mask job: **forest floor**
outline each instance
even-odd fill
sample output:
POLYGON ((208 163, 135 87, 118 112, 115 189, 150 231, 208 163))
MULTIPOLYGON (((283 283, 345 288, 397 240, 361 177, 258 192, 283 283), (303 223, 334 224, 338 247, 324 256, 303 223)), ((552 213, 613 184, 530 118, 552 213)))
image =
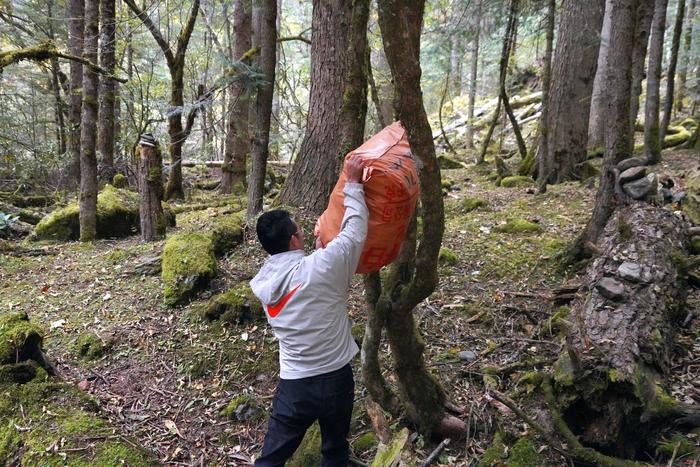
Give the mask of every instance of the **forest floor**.
MULTIPOLYGON (((278 374, 277 344, 266 322, 259 321, 240 324, 203 322, 195 311, 210 295, 253 277, 265 258, 254 238, 247 238, 234 252, 219 261, 220 271, 211 288, 188 305, 175 308, 164 306, 161 277, 137 274, 133 269, 142 259, 159 253, 164 243, 143 244, 135 237, 122 240, 44 246, 51 254, 33 257, 0 256, 0 312, 23 310, 47 331, 45 346, 63 378, 75 383, 88 378, 92 383, 89 390, 113 425, 151 450, 163 465, 248 465, 259 451, 278 374), (265 409, 244 423, 231 421, 219 413, 231 400, 246 393, 265 409), (96 333, 109 348, 96 360, 82 360, 75 350, 75 341, 86 332, 96 333)), ((559 269, 556 257, 587 223, 596 191, 577 182, 555 186, 540 196, 532 187, 498 188, 488 178, 491 169, 469 166, 464 169, 443 171, 443 179, 451 182, 445 198, 447 224, 443 245, 455 254, 442 256, 439 288, 415 310, 416 321, 426 341, 425 363, 444 386, 450 401, 466 409, 463 419, 469 422, 471 436, 465 441, 451 444, 438 459, 442 465, 477 465, 499 430, 505 446, 522 437, 530 437, 543 464, 562 465, 565 461, 508 409, 489 396, 490 387, 511 395, 533 418, 544 419, 537 397, 522 376, 530 371, 549 368, 562 348, 561 339, 547 321, 557 309, 550 296, 552 290, 568 280, 575 280, 578 271, 559 269), (501 232, 509 220, 529 220, 533 231, 501 232), (485 205, 471 211, 475 198, 483 199, 485 205)), ((670 390, 678 400, 700 403, 700 335, 697 318, 679 337, 670 390)), ((695 164, 697 155, 688 151, 668 151, 658 171, 672 177, 681 190, 683 172, 695 164)), ((350 433, 354 442, 372 429, 363 408, 367 393, 359 380, 359 359, 355 360, 357 414, 350 433)), ((356 323, 364 323, 365 313, 362 283, 357 276, 351 291, 350 314, 356 323)), ((214 208, 178 215, 179 226, 231 207, 214 208)), ((411 444, 416 459, 424 459, 436 445, 419 437, 411 444)), ((370 464, 377 447, 371 443, 363 450, 353 443, 353 458, 370 464)), ((390 383, 390 357, 387 347, 382 348, 390 383)), ((688 306, 696 308, 700 297, 692 290, 688 306)), ((677 465, 693 465, 689 457, 676 456, 677 465)), ((661 462, 653 449, 647 462, 661 462)), ((390 428, 397 430, 405 420, 393 421, 390 428)), ((312 228, 310 219, 303 226, 308 235, 312 228)), ((687 439, 698 447, 698 436, 687 439)))

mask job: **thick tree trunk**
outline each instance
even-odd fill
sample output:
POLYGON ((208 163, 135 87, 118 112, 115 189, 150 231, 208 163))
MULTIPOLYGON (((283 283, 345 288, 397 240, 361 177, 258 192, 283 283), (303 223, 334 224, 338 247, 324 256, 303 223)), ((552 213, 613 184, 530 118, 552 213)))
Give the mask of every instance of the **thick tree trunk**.
POLYGON ((633 133, 635 127, 639 110, 639 101, 642 91, 642 82, 645 76, 645 69, 647 52, 649 41, 651 25, 654 13, 654 4, 653 0, 643 0, 639 2, 637 14, 637 21, 635 33, 635 42, 633 54, 632 83, 630 115, 630 123, 633 133))
POLYGON ((678 405, 664 389, 664 380, 670 368, 674 330, 682 318, 685 299, 685 279, 677 257, 685 255, 686 241, 686 223, 667 209, 642 202, 632 202, 615 211, 601 236, 600 255, 593 260, 587 270, 585 295, 572 303, 566 349, 555 366, 555 383, 564 419, 582 442, 618 456, 631 457, 655 455, 648 447, 653 445, 659 422, 675 415, 679 410, 678 405))
POLYGON ((607 79, 606 75, 608 64, 608 60, 611 26, 607 12, 611 8, 612 0, 605 0, 605 15, 602 27, 600 47, 597 62, 596 74, 594 80, 589 117, 589 124, 588 143, 589 147, 602 148, 604 144, 605 124, 606 120, 605 111, 607 104, 607 91, 604 84, 607 79))
POLYGON ((678 55, 683 26, 683 22, 685 10, 685 0, 679 0, 677 13, 674 28, 670 59, 667 75, 667 83, 666 96, 664 104, 664 111, 660 131, 660 138, 662 142, 666 135, 670 123, 673 106, 675 83, 675 77, 678 60, 678 55))
POLYGON ((483 0, 477 0, 476 6, 476 10, 474 18, 475 25, 474 30, 474 39, 471 56, 471 63, 469 83, 468 104, 467 111, 468 123, 465 138, 467 148, 474 148, 474 132, 473 125, 477 88, 478 66, 480 51, 480 42, 482 18, 481 17, 483 4, 483 0))
POLYGON ((561 25, 552 68, 552 86, 548 100, 545 104, 548 109, 548 155, 544 160, 553 164, 545 169, 546 183, 558 183, 576 178, 577 166, 586 160, 587 152, 589 113, 597 58, 599 54, 600 36, 604 13, 604 0, 594 0, 583 2, 576 0, 565 0, 562 9, 561 25))
POLYGON ((397 115, 407 130, 412 151, 421 161, 420 179, 423 229, 419 244, 416 249, 416 231, 414 223, 391 270, 378 302, 391 304, 387 316, 387 334, 396 364, 400 394, 408 416, 419 428, 422 433, 456 437, 464 434, 465 426, 462 422, 446 416, 444 411, 445 395, 441 387, 425 366, 421 341, 414 323, 412 312, 415 306, 431 294, 437 285, 437 258, 444 230, 444 209, 441 191, 440 173, 432 140, 431 130, 423 104, 420 82, 420 35, 423 17, 424 1, 392 0, 379 0, 379 21, 387 58, 394 78, 397 115))
MULTIPOLYGON (((70 104, 68 116, 68 152, 70 160, 67 172, 68 177, 67 186, 77 186, 80 179, 80 126, 82 103, 82 91, 83 67, 81 63, 71 60, 69 64, 70 72, 70 104)), ((81 56, 83 52, 84 12, 85 8, 84 0, 70 0, 68 12, 69 21, 69 49, 71 54, 75 56, 81 56)))
POLYGON ((139 193, 139 210, 141 237, 143 241, 148 242, 164 238, 166 231, 166 223, 161 202, 163 196, 162 177, 162 156, 158 147, 140 146, 139 151, 138 181, 139 193))
POLYGON ((651 163, 660 163, 662 146, 660 138, 660 126, 659 122, 660 106, 660 91, 663 51, 663 45, 665 33, 668 0, 656 0, 652 25, 649 49, 649 59, 647 77, 647 96, 645 108, 644 144, 645 157, 651 163))
POLYGON ((259 28, 254 30, 258 36, 260 50, 258 71, 263 75, 266 82, 258 88, 255 109, 256 113, 255 136, 252 147, 252 162, 248 188, 248 196, 247 217, 251 218, 262 210, 262 201, 266 166, 269 152, 269 143, 270 125, 275 77, 277 31, 276 30, 276 19, 277 7, 276 0, 262 0, 256 3, 259 7, 259 28))
MULTIPOLYGON (((103 75, 100 80, 99 107, 98 141, 102 167, 100 174, 103 180, 110 181, 115 173, 114 164, 115 134, 115 111, 116 85, 115 81, 103 75)), ((102 67, 111 73, 114 73, 116 62, 115 55, 116 45, 115 0, 100 0, 101 44, 100 58, 102 67)))
POLYGON ((329 195, 337 179, 342 160, 339 156, 341 143, 340 124, 340 110, 343 105, 344 82, 347 75, 347 64, 346 55, 351 17, 351 2, 336 0, 313 0, 311 59, 311 86, 305 136, 301 148, 290 173, 280 193, 280 201, 287 204, 305 207, 318 214, 326 208, 329 195))
MULTIPOLYGON (((239 183, 245 186, 246 180, 246 161, 250 146, 250 140, 248 118, 250 111, 250 105, 249 94, 243 85, 233 84, 230 89, 231 97, 229 102, 228 119, 224 158, 225 164, 222 168, 222 179, 219 193, 226 194, 231 193, 233 185, 239 183)), ((234 22, 235 40, 232 59, 236 60, 243 56, 252 46, 252 0, 237 0, 234 12, 234 22)), ((251 60, 247 60, 248 65, 251 60)))
POLYGON ((694 21, 696 5, 696 0, 691 0, 686 17, 686 28, 684 38, 682 61, 680 66, 678 80, 679 78, 678 89, 676 99, 676 112, 681 113, 684 109, 684 105, 683 101, 686 96, 686 86, 689 69, 691 61, 690 60, 692 53, 691 49, 694 25, 694 21))
MULTIPOLYGON (((81 241, 93 241, 96 236, 97 178, 96 142, 97 134, 98 100, 98 91, 99 79, 97 73, 86 65, 83 69, 82 95, 81 132, 80 171, 81 169, 80 184, 79 217, 81 241)), ((84 42, 83 58, 97 64, 98 48, 99 20, 99 0, 88 0, 85 5, 84 42)))
MULTIPOLYGON (((548 102, 551 85, 552 62, 556 9, 556 0, 548 0, 548 5, 546 21, 546 47, 543 65, 543 76, 542 80, 543 102, 548 102)), ((546 190, 547 180, 550 176, 547 172, 548 168, 553 166, 553 161, 547 158, 550 156, 549 147, 549 130, 547 125, 549 112, 548 106, 543 106, 540 121, 540 142, 538 158, 538 179, 539 191, 543 194, 546 190)))

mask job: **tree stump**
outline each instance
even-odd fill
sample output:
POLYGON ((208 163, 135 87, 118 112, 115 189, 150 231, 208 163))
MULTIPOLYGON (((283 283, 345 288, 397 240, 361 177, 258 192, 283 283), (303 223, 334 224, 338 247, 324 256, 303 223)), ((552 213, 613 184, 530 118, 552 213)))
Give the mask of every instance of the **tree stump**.
POLYGON ((589 265, 582 295, 574 301, 567 325, 567 346, 557 362, 554 375, 555 387, 563 418, 582 442, 609 454, 631 457, 639 456, 642 448, 650 446, 661 424, 679 413, 679 404, 666 392, 663 382, 667 375, 676 326, 682 321, 686 292, 685 265, 687 238, 686 223, 681 217, 664 208, 639 201, 629 201, 617 209, 610 218, 598 243, 600 254, 589 265))
POLYGON ((138 170, 138 184, 140 197, 139 204, 141 238, 147 242, 156 240, 165 237, 166 223, 161 202, 163 196, 162 175, 162 157, 156 142, 151 135, 146 134, 140 139, 138 170))

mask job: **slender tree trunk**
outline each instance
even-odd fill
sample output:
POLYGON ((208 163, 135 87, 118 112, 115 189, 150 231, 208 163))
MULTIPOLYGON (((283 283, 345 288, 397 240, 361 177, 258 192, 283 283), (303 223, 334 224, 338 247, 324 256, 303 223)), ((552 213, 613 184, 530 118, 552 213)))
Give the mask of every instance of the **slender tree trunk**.
POLYGON ((683 54, 681 64, 679 71, 679 77, 678 90, 676 98, 676 112, 681 113, 684 109, 684 105, 683 101, 686 95, 686 86, 688 73, 690 65, 690 60, 692 53, 691 49, 694 24, 694 20, 696 5, 696 0, 692 0, 688 7, 686 22, 686 28, 684 37, 683 54))
MULTIPOLYGON (((552 65, 552 60, 554 36, 556 9, 556 0, 548 0, 546 23, 546 46, 543 67, 542 91, 543 90, 542 102, 549 102, 549 97, 551 85, 552 65)), ((549 109, 547 105, 543 105, 540 121, 540 145, 538 159, 538 180, 540 194, 546 192, 547 181, 551 175, 548 172, 554 164, 553 160, 549 159, 551 154, 549 151, 549 130, 547 125, 549 114, 549 109)))
POLYGON ((166 229, 166 223, 161 201, 163 194, 162 179, 162 157, 159 147, 139 146, 138 184, 140 199, 139 204, 140 226, 142 240, 148 242, 164 238, 166 229))
POLYGON ((337 178, 341 166, 340 149, 341 145, 340 124, 340 109, 343 104, 343 92, 347 69, 346 51, 348 50, 348 36, 351 14, 351 2, 336 0, 313 0, 311 60, 311 85, 306 130, 300 152, 280 193, 280 201, 287 204, 303 206, 319 214, 326 208, 328 198, 337 178))
MULTIPOLYGON (((100 80, 99 107, 98 141, 102 167, 101 175, 104 180, 110 181, 115 174, 114 163, 115 133, 115 94, 116 86, 115 81, 103 75, 100 80)), ((115 0, 100 0, 101 42, 101 49, 100 58, 102 67, 110 72, 114 73, 116 62, 115 56, 116 44, 116 19, 115 0)))
MULTIPOLYGON (((81 170, 79 212, 80 234, 80 241, 93 241, 96 236, 97 178, 96 142, 97 134, 98 100, 98 91, 99 79, 97 73, 88 67, 84 67, 83 70, 81 128, 81 147, 80 166, 81 170)), ((83 58, 97 64, 98 50, 99 24, 99 0, 87 0, 85 6, 85 21, 83 58)))
MULTIPOLYGON (((55 56, 50 59, 51 71, 50 86, 54 96, 54 117, 56 128, 56 148, 57 154, 63 155, 66 151, 66 132, 64 115, 65 111, 65 105, 61 96, 61 92, 62 84, 65 85, 65 76, 61 73, 59 61, 55 56)), ((55 20, 53 13, 53 0, 47 1, 48 23, 48 36, 51 41, 55 41, 55 36, 53 24, 55 20)))
POLYGON ((611 32, 610 41, 610 52, 605 86, 609 89, 607 110, 608 122, 605 138, 605 150, 601 178, 592 215, 583 233, 572 247, 573 258, 592 253, 589 245, 595 245, 617 203, 614 191, 615 181, 615 166, 619 161, 631 157, 633 149, 633 136, 629 123, 630 117, 632 61, 636 15, 638 1, 648 0, 612 0, 611 8, 609 12, 611 23, 615 25, 611 32))
POLYGON ((660 104, 660 90, 663 55, 663 45, 665 33, 668 0, 656 0, 652 25, 649 49, 649 59, 647 77, 647 96, 645 108, 644 145, 645 156, 650 163, 660 163, 662 146, 660 139, 660 126, 659 122, 660 104))
POLYGON ((630 113, 630 123, 633 134, 640 106, 639 102, 642 91, 642 82, 645 76, 645 66, 650 33, 651 24, 654 13, 654 7, 653 0, 643 0, 639 2, 637 16, 637 21, 635 33, 635 43, 633 55, 632 84, 632 89, 630 113))
POLYGON ((482 14, 483 0, 477 0, 476 6, 476 10, 474 18, 475 25, 474 30, 474 39, 471 58, 471 65, 467 112, 468 118, 468 122, 465 137, 467 148, 471 149, 474 148, 474 134, 473 125, 477 87, 478 67, 480 51, 481 25, 482 21, 481 14, 482 14))
MULTIPOLYGON (((608 15, 606 14, 602 25, 601 38, 596 71, 594 81, 591 101, 588 142, 589 147, 602 148, 604 144, 604 135, 606 124, 605 109, 607 105, 607 91, 604 86, 607 78, 604 74, 607 72, 610 37, 612 24, 611 26, 608 15)), ((612 6, 612 0, 605 0, 605 9, 606 13, 612 6)))
POLYGON ((461 38, 455 27, 453 29, 453 33, 450 39, 450 67, 449 74, 452 78, 452 84, 449 89, 449 90, 453 96, 458 96, 461 88, 461 81, 462 43, 461 38))
POLYGON ((604 0, 594 0, 583 2, 576 0, 563 0, 561 24, 552 69, 552 85, 547 101, 544 105, 548 108, 548 156, 543 159, 552 165, 545 168, 546 183, 559 183, 576 178, 577 165, 586 160, 587 152, 589 117, 596 63, 599 54, 600 36, 604 13, 604 0))
POLYGON ((266 82, 258 88, 255 107, 256 115, 255 136, 252 147, 252 162, 248 188, 248 196, 247 217, 251 218, 262 210, 262 202, 265 173, 269 150, 269 142, 270 124, 275 77, 277 31, 276 30, 276 21, 277 7, 276 0, 261 0, 255 3, 260 5, 259 16, 259 26, 257 30, 260 48, 259 63, 259 72, 263 75, 266 82))
POLYGON ((666 99, 664 103, 664 111, 660 131, 660 141, 664 140, 670 123, 673 105, 675 82, 675 77, 678 59, 678 55, 683 26, 683 22, 685 10, 685 0, 678 0, 678 8, 674 27, 669 66, 667 74, 667 80, 666 99))
MULTIPOLYGON (((80 127, 82 103, 82 90, 83 68, 81 63, 74 61, 70 61, 70 105, 68 117, 68 149, 70 160, 68 171, 68 186, 77 186, 80 180, 80 158, 81 134, 80 127)), ((81 56, 83 52, 84 14, 85 9, 84 0, 69 0, 68 16, 69 20, 69 48, 72 55, 81 56)))
MULTIPOLYGON (((250 148, 249 123, 250 106, 249 95, 244 86, 234 84, 230 89, 231 97, 229 103, 229 115, 225 146, 224 164, 222 168, 222 180, 219 193, 226 194, 231 193, 233 185, 239 183, 245 186, 246 179, 246 160, 250 148)), ((252 46, 252 0, 236 0, 234 12, 234 22, 235 40, 232 59, 236 60, 243 56, 252 46)), ((245 61, 250 65, 250 59, 245 61)))
POLYGON ((371 61, 371 52, 368 47, 366 57, 366 63, 367 77, 371 94, 371 98, 375 108, 380 129, 385 127, 389 124, 385 119, 382 110, 382 105, 379 98, 379 92, 374 77, 371 61))

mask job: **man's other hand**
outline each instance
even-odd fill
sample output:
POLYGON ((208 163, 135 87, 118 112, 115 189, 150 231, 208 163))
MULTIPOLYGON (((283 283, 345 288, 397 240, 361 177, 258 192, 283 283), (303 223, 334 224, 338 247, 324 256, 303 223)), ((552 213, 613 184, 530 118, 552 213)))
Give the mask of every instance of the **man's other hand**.
POLYGON ((356 183, 361 183, 364 167, 364 163, 362 159, 359 155, 351 154, 345 161, 345 168, 346 178, 347 182, 356 183))

